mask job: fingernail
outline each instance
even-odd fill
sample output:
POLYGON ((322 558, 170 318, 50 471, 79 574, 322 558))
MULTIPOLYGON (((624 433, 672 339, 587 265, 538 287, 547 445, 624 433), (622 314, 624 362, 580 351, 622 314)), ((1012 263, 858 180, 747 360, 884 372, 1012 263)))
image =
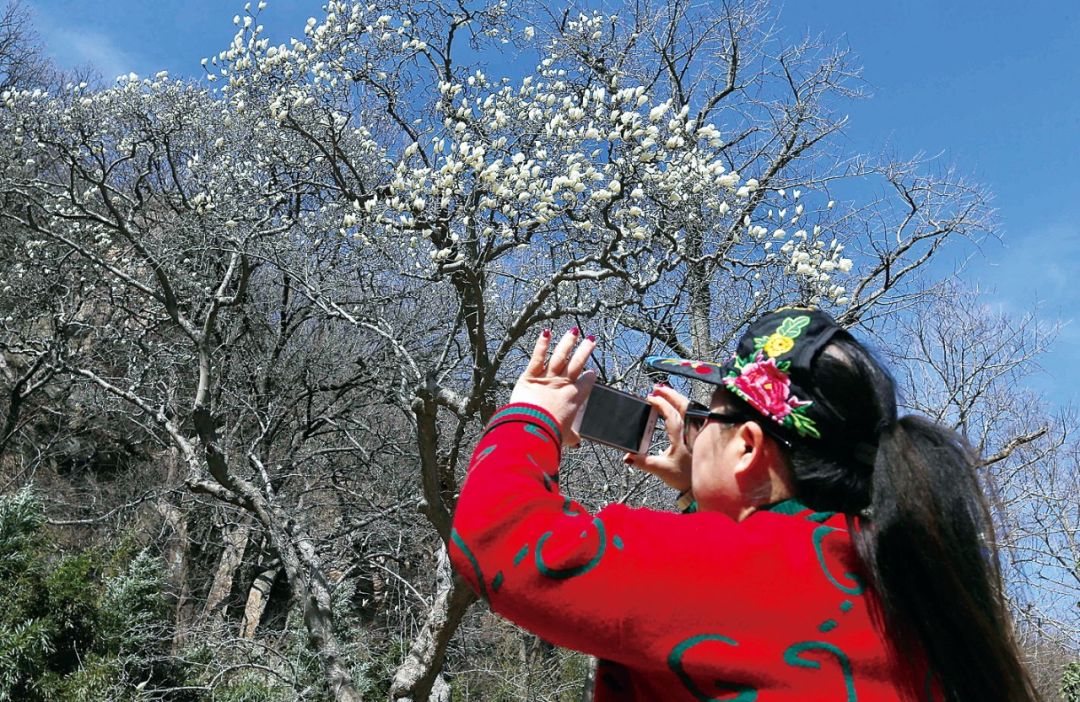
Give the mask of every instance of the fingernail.
POLYGON ((673 386, 670 385, 666 382, 661 381, 656 384, 659 387, 669 388, 673 386))
POLYGON ((550 338, 551 336, 551 330, 549 329, 544 329, 542 332, 542 336, 545 338, 550 338))
POLYGON ((590 342, 595 342, 596 340, 596 336, 594 335, 589 335, 585 338, 590 342))
POLYGON ((648 393, 648 397, 657 396, 658 394, 656 390, 653 390, 648 393))
POLYGON ((632 465, 634 463, 634 459, 631 457, 624 457, 623 462, 628 465, 632 465))
POLYGON ((571 334, 576 336, 580 334, 580 330, 579 327, 575 326, 570 330, 571 334))

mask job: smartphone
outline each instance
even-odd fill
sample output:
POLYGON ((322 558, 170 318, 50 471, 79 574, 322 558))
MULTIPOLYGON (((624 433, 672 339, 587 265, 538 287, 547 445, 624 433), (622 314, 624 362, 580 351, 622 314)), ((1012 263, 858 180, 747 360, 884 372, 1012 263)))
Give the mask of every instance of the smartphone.
POLYGON ((657 410, 641 398, 596 382, 585 404, 575 418, 573 429, 583 438, 631 453, 643 454, 648 452, 657 420, 657 410))

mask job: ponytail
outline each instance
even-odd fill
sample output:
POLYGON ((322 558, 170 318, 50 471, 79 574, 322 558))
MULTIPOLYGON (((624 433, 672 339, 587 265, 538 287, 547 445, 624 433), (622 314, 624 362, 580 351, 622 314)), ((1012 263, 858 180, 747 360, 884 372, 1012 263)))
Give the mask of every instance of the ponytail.
POLYGON ((989 511, 975 475, 976 456, 957 434, 924 418, 909 415, 890 424, 881 431, 872 477, 870 516, 856 533, 856 544, 877 595, 888 636, 905 659, 924 658, 946 701, 1017 702, 1039 699, 1020 660, 1006 608, 989 511))
POLYGON ((1021 661, 1006 607, 989 510, 976 478, 976 456, 960 435, 925 418, 910 416, 897 418, 894 382, 886 370, 854 339, 848 337, 833 339, 814 359, 815 401, 826 403, 842 421, 851 447, 877 446, 868 452, 796 442, 788 454, 797 497, 813 509, 845 512, 859 522, 853 537, 879 606, 880 624, 902 660, 927 668, 946 702, 1034 702, 1040 699, 1021 661))

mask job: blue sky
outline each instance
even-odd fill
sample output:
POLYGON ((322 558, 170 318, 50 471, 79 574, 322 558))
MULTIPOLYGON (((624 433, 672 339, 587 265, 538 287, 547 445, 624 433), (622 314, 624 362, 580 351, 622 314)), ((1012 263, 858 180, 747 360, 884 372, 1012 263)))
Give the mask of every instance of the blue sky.
POLYGON ((987 304, 1017 315, 1038 303, 1042 320, 1064 325, 1055 345, 1042 361, 1045 372, 1031 379, 1034 387, 1059 405, 1080 400, 1075 384, 1080 357, 1080 315, 1075 314, 1078 296, 1070 284, 1080 276, 1080 217, 1072 208, 1080 202, 1080 62, 1075 49, 1080 35, 1080 3, 1070 0, 1034 0, 1022 3, 999 0, 907 0, 889 3, 848 0, 789 0, 781 9, 780 25, 793 34, 809 32, 839 39, 855 53, 872 98, 851 105, 851 126, 846 135, 854 151, 873 152, 888 144, 900 155, 926 152, 990 188, 1003 240, 987 242, 967 266, 962 279, 984 291, 987 304))
MULTIPOLYGON (((888 3, 863 0, 790 0, 780 8, 780 30, 793 38, 807 32, 838 40, 853 50, 872 98, 850 105, 851 126, 846 135, 851 151, 876 153, 887 147, 902 157, 926 152, 992 190, 1004 241, 986 243, 964 271, 963 279, 985 291, 988 304, 1016 314, 1039 303, 1042 320, 1065 325, 1053 349, 1043 359, 1044 372, 1031 383, 1055 403, 1077 402, 1080 396, 1073 383, 1080 360, 1080 332, 1071 285, 1080 269, 1080 183, 1080 63, 1075 46, 1080 36, 1080 3, 1070 0, 949 0, 910 0, 888 3)), ((38 31, 50 54, 64 67, 92 64, 107 78, 132 71, 144 76, 166 68, 174 76, 200 74, 199 60, 227 46, 235 32, 231 19, 245 3, 219 0, 24 0, 35 16, 38 31)), ((321 0, 271 0, 260 18, 274 42, 300 34, 307 16, 321 16, 321 0)))

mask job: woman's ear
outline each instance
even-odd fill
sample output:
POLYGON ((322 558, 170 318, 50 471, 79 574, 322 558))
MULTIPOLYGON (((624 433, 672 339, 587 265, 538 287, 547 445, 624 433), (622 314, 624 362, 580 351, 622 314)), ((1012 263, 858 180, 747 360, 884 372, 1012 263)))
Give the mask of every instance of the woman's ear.
POLYGON ((789 497, 793 494, 786 467, 779 454, 776 445, 758 422, 750 421, 740 425, 736 439, 736 450, 741 451, 735 463, 734 476, 740 490, 755 507, 789 497))
POLYGON ((737 443, 735 448, 739 453, 735 468, 736 475, 747 471, 753 472, 757 469, 761 468, 765 459, 765 448, 766 436, 758 421, 748 421, 739 425, 735 439, 737 443))
POLYGON ((755 508, 759 505, 769 502, 773 491, 772 478, 767 447, 767 436, 759 423, 749 420, 738 427, 734 449, 738 453, 734 465, 734 478, 747 504, 755 508))

